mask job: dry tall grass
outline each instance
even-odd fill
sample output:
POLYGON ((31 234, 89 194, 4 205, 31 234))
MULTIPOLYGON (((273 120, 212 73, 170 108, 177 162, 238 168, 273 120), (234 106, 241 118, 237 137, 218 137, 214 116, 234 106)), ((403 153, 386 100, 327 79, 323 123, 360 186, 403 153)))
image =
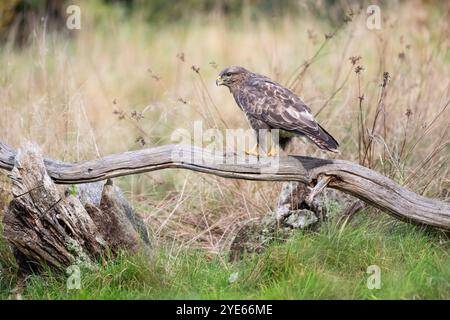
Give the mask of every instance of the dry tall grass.
MULTIPOLYGON (((120 10, 108 10, 106 15, 89 1, 81 2, 83 16, 82 28, 73 39, 66 39, 46 32, 43 26, 38 27, 29 48, 18 50, 8 43, 0 47, 0 138, 16 148, 23 138, 37 141, 49 157, 70 161, 82 160, 122 151, 170 143, 170 135, 177 127, 192 130, 193 120, 202 119, 205 127, 247 128, 247 123, 227 90, 215 86, 214 80, 221 68, 230 65, 241 65, 291 86, 318 114, 318 120, 342 143, 340 158, 354 161, 375 168, 416 192, 433 197, 442 196, 449 184, 450 138, 450 36, 449 11, 415 2, 407 2, 382 9, 382 30, 369 30, 366 26, 366 13, 355 10, 350 20, 337 30, 306 12, 300 17, 228 20, 222 16, 194 17, 189 24, 176 24, 157 27, 143 22, 139 17, 125 18, 120 10)), ((226 180, 184 171, 165 171, 118 179, 157 237, 207 248, 217 253, 232 230, 239 222, 259 217, 275 206, 280 184, 226 180)), ((324 157, 331 157, 298 140, 289 152, 324 157)))

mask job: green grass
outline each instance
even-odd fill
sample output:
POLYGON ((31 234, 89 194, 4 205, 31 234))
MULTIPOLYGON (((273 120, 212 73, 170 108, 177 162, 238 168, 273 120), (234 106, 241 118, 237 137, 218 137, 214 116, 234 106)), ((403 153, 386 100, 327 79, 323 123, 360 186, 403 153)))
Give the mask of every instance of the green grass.
MULTIPOLYGON (((113 261, 103 261, 96 272, 82 272, 81 290, 66 290, 66 276, 48 274, 41 276, 36 275, 29 278, 27 287, 23 295, 24 299, 171 299, 178 298, 201 299, 450 299, 450 262, 448 237, 436 232, 386 219, 376 222, 365 216, 341 232, 333 222, 328 222, 317 232, 299 232, 287 242, 274 244, 262 254, 245 256, 239 263, 229 263, 219 257, 211 258, 206 252, 190 249, 183 250, 174 257, 166 250, 160 249, 154 263, 150 264, 140 254, 131 256, 122 255, 113 261), (368 290, 367 285, 367 269, 368 265, 378 265, 381 269, 381 289, 368 290), (237 272, 237 281, 230 283, 230 276, 237 272)), ((11 269, 3 272, 0 278, 0 298, 5 300, 15 281, 11 269)))

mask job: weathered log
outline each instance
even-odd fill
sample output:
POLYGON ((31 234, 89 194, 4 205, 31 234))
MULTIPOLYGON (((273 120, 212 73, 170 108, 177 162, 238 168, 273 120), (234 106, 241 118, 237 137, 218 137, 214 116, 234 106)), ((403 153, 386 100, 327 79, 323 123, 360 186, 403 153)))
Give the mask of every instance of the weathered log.
MULTIPOLYGON (((151 242, 149 237, 148 230, 143 221, 134 211, 120 188, 112 184, 112 180, 108 179, 106 184, 99 182, 76 185, 76 196, 94 221, 103 236, 107 241, 112 249, 130 248, 136 251, 140 246, 140 242, 135 240, 139 238, 143 241, 142 249, 150 256, 152 255, 151 242)), ((66 194, 70 193, 72 189, 66 188, 66 194)))
MULTIPOLYGON (((207 150, 186 145, 167 145, 148 149, 123 153, 108 156, 98 159, 73 163, 68 163, 46 159, 45 164, 50 177, 57 183, 66 184, 99 181, 114 177, 169 168, 182 168, 229 178, 254 180, 275 181, 296 181, 313 186, 321 179, 328 178, 327 187, 334 188, 354 196, 404 221, 426 225, 450 231, 450 203, 428 198, 415 194, 379 173, 348 161, 324 159, 301 156, 291 156, 275 158, 262 158, 258 160, 254 157, 231 154, 213 153, 207 150)), ((10 171, 14 166, 16 154, 12 148, 0 143, 0 167, 10 171)))
POLYGON ((17 154, 14 167, 9 175, 12 180, 12 190, 13 198, 3 218, 4 236, 11 244, 20 268, 20 273, 27 273, 41 270, 43 265, 58 270, 63 270, 69 266, 76 264, 92 268, 93 262, 106 251, 114 253, 121 249, 135 251, 142 247, 151 254, 150 243, 145 229, 139 229, 143 226, 136 222, 139 218, 133 213, 131 208, 124 198, 119 195, 116 187, 110 181, 100 190, 98 186, 86 185, 83 189, 85 194, 79 197, 84 200, 84 206, 77 196, 68 192, 61 194, 46 171, 41 153, 35 145, 26 142, 17 154))

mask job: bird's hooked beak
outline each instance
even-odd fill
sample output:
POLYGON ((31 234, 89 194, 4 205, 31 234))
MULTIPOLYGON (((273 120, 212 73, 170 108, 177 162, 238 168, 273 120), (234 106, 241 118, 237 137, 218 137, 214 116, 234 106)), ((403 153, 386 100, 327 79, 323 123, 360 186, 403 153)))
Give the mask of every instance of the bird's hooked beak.
POLYGON ((216 86, 224 85, 223 84, 223 80, 221 76, 219 75, 216 79, 216 86))

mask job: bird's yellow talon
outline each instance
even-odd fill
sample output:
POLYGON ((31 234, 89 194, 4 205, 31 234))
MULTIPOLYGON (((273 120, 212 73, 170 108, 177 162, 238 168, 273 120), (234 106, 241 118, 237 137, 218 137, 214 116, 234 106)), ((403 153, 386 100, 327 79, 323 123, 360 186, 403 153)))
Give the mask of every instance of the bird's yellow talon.
POLYGON ((273 141, 271 141, 271 145, 267 154, 268 157, 272 157, 280 155, 279 154, 277 147, 274 145, 273 141))
POLYGON ((260 156, 259 151, 259 146, 257 145, 255 145, 252 149, 248 150, 244 150, 244 153, 248 155, 252 155, 258 157, 260 156))
POLYGON ((277 156, 277 152, 275 150, 271 149, 267 154, 268 158, 269 157, 277 156))

